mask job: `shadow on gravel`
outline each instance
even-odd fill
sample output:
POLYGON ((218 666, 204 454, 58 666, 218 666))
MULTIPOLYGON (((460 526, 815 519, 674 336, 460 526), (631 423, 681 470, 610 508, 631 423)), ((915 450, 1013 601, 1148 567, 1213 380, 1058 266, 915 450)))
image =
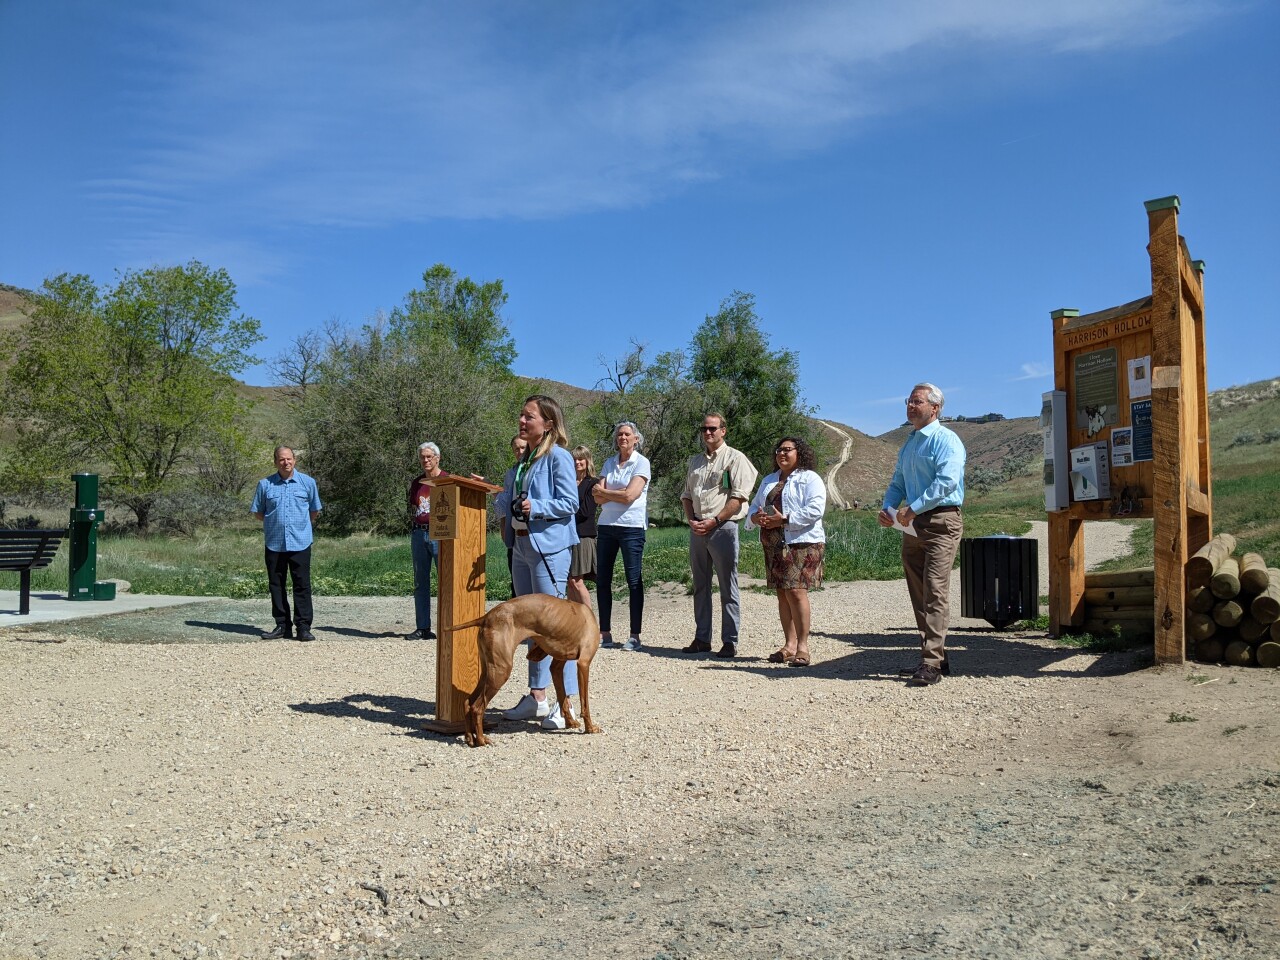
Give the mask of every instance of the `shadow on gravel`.
MULTIPOLYGON (((624 651, 617 647, 611 648, 602 648, 597 657, 603 655, 608 656, 614 654, 625 657, 642 654, 657 658, 686 661, 692 663, 700 661, 709 661, 713 663, 722 664, 726 662, 716 658, 714 652, 719 646, 718 642, 712 652, 706 653, 685 653, 680 647, 650 646, 643 646, 637 651, 624 651)), ((740 662, 744 657, 740 653, 736 659, 740 662)))
POLYGON ((346 696, 341 699, 322 702, 306 702, 290 704, 290 709, 302 713, 346 719, 359 719, 371 722, 402 727, 416 734, 420 733, 424 722, 435 717, 436 702, 407 697, 378 695, 361 693, 346 696))
POLYGON ((322 629, 324 633, 354 638, 377 639, 398 638, 399 634, 394 631, 370 631, 347 627, 331 626, 316 629, 322 629))
POLYGON ((220 632, 240 634, 258 638, 264 630, 271 629, 267 627, 258 627, 248 624, 205 621, 188 619, 184 622, 186 626, 220 632))
MULTIPOLYGON (((947 651, 953 677, 991 678, 1020 677, 1031 680, 1052 678, 1113 676, 1142 670, 1152 665, 1149 651, 1142 649, 1094 655, 1073 647, 1052 647, 1011 634, 973 628, 949 631, 947 651), (1058 666, 1068 660, 1077 660, 1069 668, 1058 666), (1082 656, 1093 658, 1085 664, 1076 659, 1082 656)), ((775 680, 796 679, 808 676, 860 680, 901 682, 898 671, 918 664, 919 650, 913 630, 892 628, 880 634, 844 634, 813 631, 813 635, 823 637, 854 649, 848 654, 814 662, 807 669, 758 660, 745 664, 742 657, 729 663, 775 680)))

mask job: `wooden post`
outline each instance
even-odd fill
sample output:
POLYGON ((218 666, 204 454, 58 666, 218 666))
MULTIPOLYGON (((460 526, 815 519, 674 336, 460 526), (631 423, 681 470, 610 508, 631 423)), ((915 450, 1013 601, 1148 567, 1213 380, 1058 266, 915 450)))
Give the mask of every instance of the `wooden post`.
POLYGON ((479 618, 485 613, 486 561, 486 497, 502 488, 474 478, 447 475, 433 482, 430 536, 439 542, 437 618, 437 657, 436 718, 424 724, 424 728, 442 734, 455 734, 462 731, 466 702, 479 681, 478 628, 473 627, 454 632, 453 625, 479 618))
MULTIPOLYGON (((1049 635, 1057 638, 1070 627, 1080 627, 1084 621, 1084 576, 1085 572, 1083 526, 1081 521, 1072 517, 1068 510, 1048 514, 1049 588, 1049 635)), ((1055 349, 1054 390, 1068 391, 1068 375, 1065 351, 1055 349)), ((1052 311, 1051 316, 1056 332, 1071 320, 1079 316, 1079 310, 1070 307, 1052 311)), ((1055 464, 1055 469, 1069 469, 1069 463, 1055 464)))
POLYGON ((1152 410, 1153 448, 1159 468, 1154 475, 1155 526, 1154 545, 1156 578, 1155 615, 1156 624, 1155 655, 1157 662, 1180 663, 1185 661, 1186 561, 1208 541, 1212 531, 1209 468, 1206 378, 1204 358, 1203 294, 1199 272, 1194 268, 1178 230, 1179 198, 1172 196, 1147 202, 1152 293, 1152 410))

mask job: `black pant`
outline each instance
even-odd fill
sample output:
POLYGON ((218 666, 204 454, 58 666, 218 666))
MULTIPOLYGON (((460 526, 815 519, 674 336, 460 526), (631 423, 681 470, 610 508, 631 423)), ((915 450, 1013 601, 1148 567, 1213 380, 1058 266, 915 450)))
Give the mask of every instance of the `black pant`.
POLYGON ((290 610, 286 586, 286 572, 292 580, 295 620, 296 628, 300 631, 310 629, 313 617, 310 575, 311 547, 298 551, 279 551, 265 550, 265 559, 272 605, 272 615, 277 626, 287 630, 290 625, 290 610))
POLYGON ((642 560, 646 537, 646 528, 609 525, 599 525, 597 539, 597 598, 601 631, 611 634, 613 576, 617 555, 621 552, 629 593, 630 634, 634 636, 640 635, 643 621, 644 595, 642 572, 642 560))

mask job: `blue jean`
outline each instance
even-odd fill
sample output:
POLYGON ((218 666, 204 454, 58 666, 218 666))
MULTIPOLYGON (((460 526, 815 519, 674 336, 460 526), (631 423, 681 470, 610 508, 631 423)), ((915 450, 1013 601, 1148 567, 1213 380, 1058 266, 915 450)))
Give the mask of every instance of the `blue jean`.
POLYGON ((413 565, 416 629, 424 631, 431 631, 431 570, 433 562, 438 562, 439 547, 437 542, 429 538, 427 528, 414 528, 411 534, 411 552, 413 565))
MULTIPOLYGON (((571 561, 571 547, 546 556, 546 564, 528 537, 517 537, 513 553, 513 585, 516 596, 539 593, 562 598, 566 596, 568 573, 571 561)), ((545 689, 551 686, 551 657, 545 657, 538 661, 528 661, 529 689, 545 689)), ((566 695, 578 695, 577 661, 565 662, 562 674, 566 695)))
POLYGON ((597 596, 601 632, 611 634, 611 619, 613 599, 612 584, 616 556, 621 552, 629 593, 630 635, 638 636, 642 629, 644 598, 642 575, 642 559, 646 538, 645 527, 602 525, 597 528, 597 596))

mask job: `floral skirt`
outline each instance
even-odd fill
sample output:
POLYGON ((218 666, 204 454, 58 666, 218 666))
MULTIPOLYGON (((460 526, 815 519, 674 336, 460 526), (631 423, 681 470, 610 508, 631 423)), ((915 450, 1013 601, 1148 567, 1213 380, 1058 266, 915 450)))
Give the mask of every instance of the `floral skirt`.
POLYGON ((764 544, 767 586, 777 589, 813 589, 822 586, 825 543, 803 543, 790 545, 780 544, 764 544))

